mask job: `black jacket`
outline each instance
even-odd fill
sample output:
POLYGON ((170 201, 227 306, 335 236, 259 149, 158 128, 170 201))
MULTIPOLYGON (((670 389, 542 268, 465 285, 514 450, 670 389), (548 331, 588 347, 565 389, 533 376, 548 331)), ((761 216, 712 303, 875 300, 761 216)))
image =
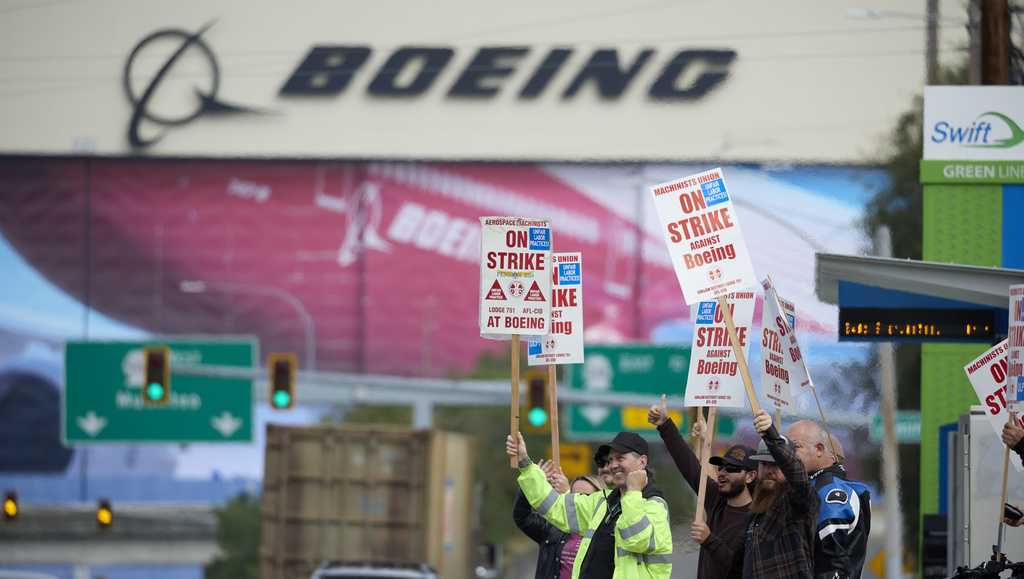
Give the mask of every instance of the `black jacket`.
POLYGON ((569 537, 567 533, 562 532, 533 510, 523 493, 519 491, 514 505, 513 516, 515 523, 520 530, 539 545, 539 553, 535 575, 535 579, 558 579, 560 567, 560 555, 564 544, 569 537))
POLYGON ((871 522, 870 492, 864 484, 850 479, 841 465, 835 464, 810 475, 819 501, 814 550, 814 574, 817 579, 860 579, 866 555, 866 551, 871 522))

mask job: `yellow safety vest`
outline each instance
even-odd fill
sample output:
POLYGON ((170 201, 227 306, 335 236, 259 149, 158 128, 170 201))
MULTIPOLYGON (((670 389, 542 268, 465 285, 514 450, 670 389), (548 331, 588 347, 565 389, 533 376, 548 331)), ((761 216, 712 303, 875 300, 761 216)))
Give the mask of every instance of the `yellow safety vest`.
MULTIPOLYGON (((620 498, 622 511, 614 527, 615 561, 614 579, 670 579, 672 543, 667 504, 659 496, 645 499, 640 491, 628 491, 620 498)), ((607 501, 603 493, 598 492, 588 495, 574 493, 558 494, 548 483, 542 470, 534 463, 520 469, 518 482, 531 506, 561 531, 583 535, 574 563, 572 578, 579 579, 580 570, 594 533, 603 520, 607 509, 607 501)))

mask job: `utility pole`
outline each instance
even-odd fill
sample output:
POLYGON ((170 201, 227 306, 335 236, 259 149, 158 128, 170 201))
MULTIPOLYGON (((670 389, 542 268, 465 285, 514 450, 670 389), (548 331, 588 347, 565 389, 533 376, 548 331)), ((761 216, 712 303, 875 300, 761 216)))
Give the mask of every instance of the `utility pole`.
POLYGON ((1010 43, 1010 16, 1008 0, 981 0, 981 80, 983 85, 1004 85, 1009 84, 1010 43))
POLYGON ((980 85, 982 76, 981 69, 982 65, 981 36, 981 10, 980 6, 981 0, 968 0, 967 10, 968 14, 968 31, 969 41, 968 52, 969 56, 968 65, 968 78, 967 83, 970 85, 980 85))
MULTIPOLYGON (((897 402, 896 397, 897 382, 894 346, 890 341, 878 344, 879 366, 880 364, 879 383, 881 396, 880 407, 883 425, 882 458, 882 468, 883 488, 886 495, 886 507, 885 518, 886 532, 885 543, 887 554, 885 566, 887 579, 893 579, 902 577, 903 534, 903 511, 899 485, 900 477, 900 462, 896 429, 897 402)), ((892 257, 891 235, 888 227, 882 225, 876 233, 875 240, 875 254, 881 257, 892 257)))
POLYGON ((938 0, 927 0, 926 17, 926 84, 936 84, 938 73, 938 39, 939 5, 938 0))

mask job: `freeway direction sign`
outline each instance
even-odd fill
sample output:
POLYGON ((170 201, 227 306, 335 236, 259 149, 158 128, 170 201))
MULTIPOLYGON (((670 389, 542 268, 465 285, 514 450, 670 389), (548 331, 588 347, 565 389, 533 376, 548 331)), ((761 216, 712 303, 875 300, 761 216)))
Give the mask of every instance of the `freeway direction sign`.
MULTIPOLYGON (((567 381, 569 389, 593 392, 637 393, 654 395, 667 394, 681 397, 685 389, 691 348, 642 345, 617 345, 613 346, 587 346, 584 364, 567 366, 569 377, 567 381)), ((606 441, 622 430, 634 431, 650 439, 659 439, 657 432, 646 420, 647 407, 627 407, 619 408, 603 406, 574 404, 567 405, 565 425, 567 439, 606 441)), ((670 415, 679 426, 683 425, 681 409, 670 409, 670 415)))
POLYGON ((252 440, 252 381, 248 379, 195 376, 174 373, 175 364, 235 366, 249 368, 256 364, 256 339, 243 338, 211 339, 158 339, 148 342, 67 342, 65 352, 65 384, 62 412, 62 435, 65 443, 147 442, 247 442, 252 440), (170 400, 164 405, 143 405, 141 389, 143 378, 143 347, 167 345, 171 350, 170 400))

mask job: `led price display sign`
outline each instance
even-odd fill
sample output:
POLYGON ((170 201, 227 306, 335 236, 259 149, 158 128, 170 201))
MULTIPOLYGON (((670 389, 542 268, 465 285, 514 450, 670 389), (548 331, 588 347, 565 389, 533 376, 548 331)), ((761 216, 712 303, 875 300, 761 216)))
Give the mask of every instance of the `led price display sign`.
POLYGON ((840 307, 839 320, 839 340, 846 341, 968 341, 990 342, 995 336, 995 309, 896 309, 840 307))

